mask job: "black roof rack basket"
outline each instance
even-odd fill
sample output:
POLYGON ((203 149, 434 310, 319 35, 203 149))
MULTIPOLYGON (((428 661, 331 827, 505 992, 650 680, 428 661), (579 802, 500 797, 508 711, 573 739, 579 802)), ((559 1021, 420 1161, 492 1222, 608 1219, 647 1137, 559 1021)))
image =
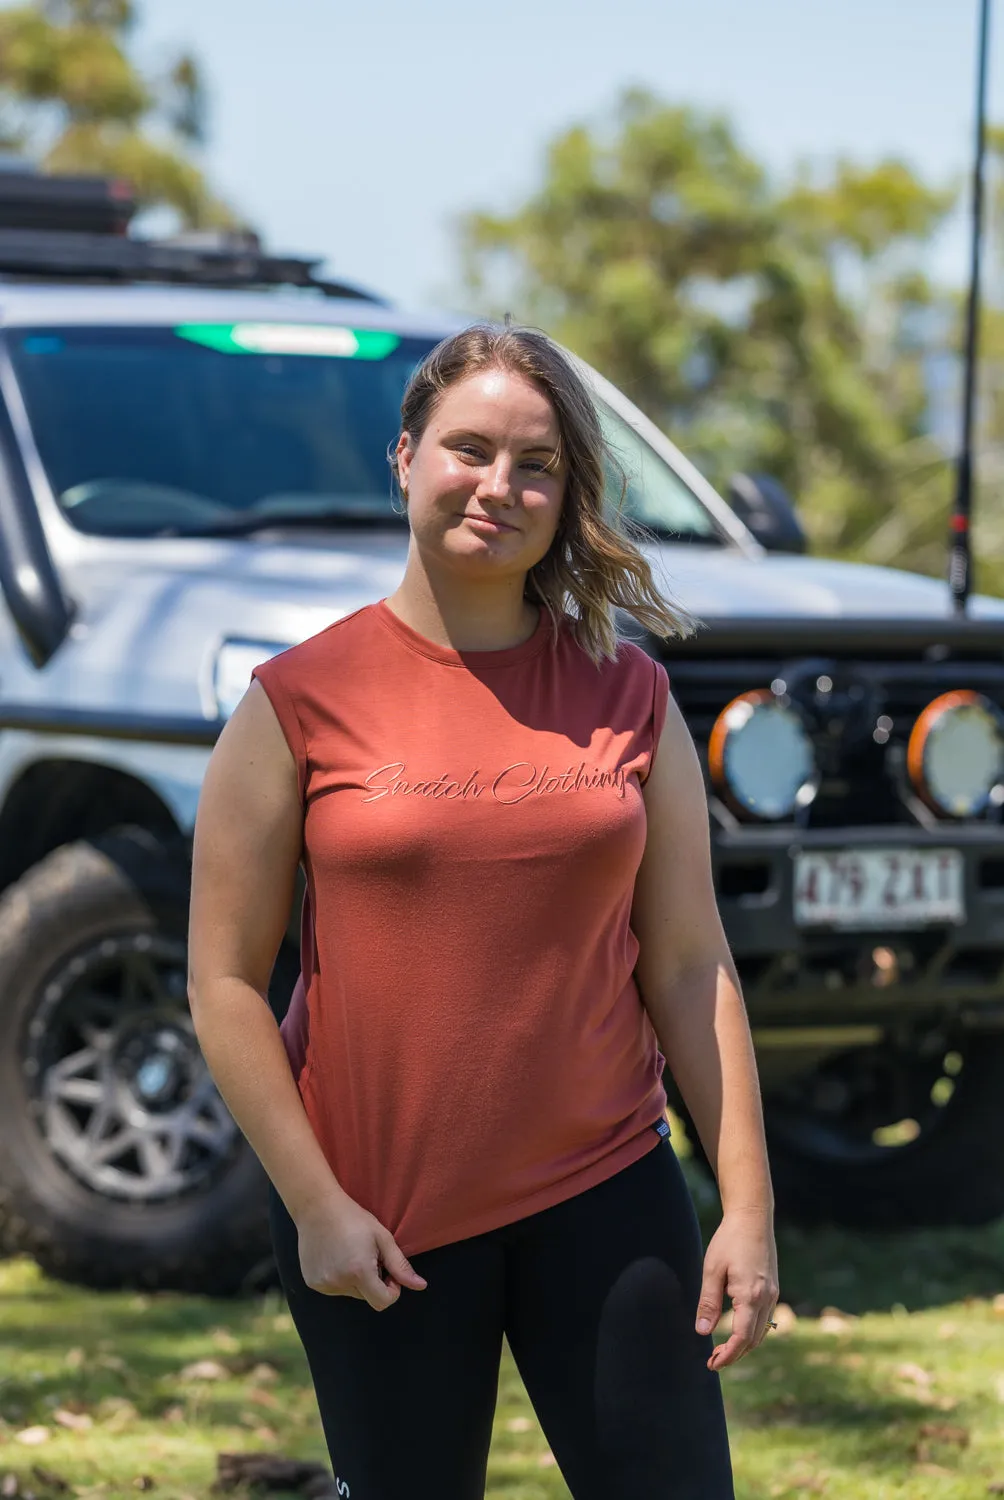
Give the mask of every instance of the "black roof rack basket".
POLYGON ((126 231, 136 205, 130 185, 120 180, 96 177, 47 175, 29 170, 1 169, 0 174, 0 278, 81 283, 177 283, 218 288, 262 288, 284 285, 313 289, 327 296, 380 302, 373 294, 351 285, 324 279, 315 274, 320 258, 269 255, 262 250, 256 236, 246 231, 194 231, 161 241, 128 237, 126 231))

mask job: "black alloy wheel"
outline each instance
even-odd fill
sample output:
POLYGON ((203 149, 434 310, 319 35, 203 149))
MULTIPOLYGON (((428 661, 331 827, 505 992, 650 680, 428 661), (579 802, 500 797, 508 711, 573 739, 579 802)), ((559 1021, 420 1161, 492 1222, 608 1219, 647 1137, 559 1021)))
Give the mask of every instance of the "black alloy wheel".
MULTIPOLYGON (((33 1255, 47 1273, 94 1287, 138 1286, 226 1294, 259 1286, 273 1278, 265 1175, 216 1091, 197 1045, 187 1003, 188 860, 184 848, 168 848, 142 829, 130 828, 59 848, 0 897, 0 1249, 33 1255)), ((299 969, 296 954, 284 945, 273 975, 273 1002, 280 1007, 299 969)))
POLYGON ((138 1205, 175 1199, 207 1186, 226 1169, 241 1145, 239 1131, 213 1084, 194 1035, 186 1000, 186 952, 184 942, 159 933, 109 935, 67 958, 45 983, 40 1005, 23 1033, 23 1071, 29 1085, 30 1114, 53 1156, 91 1192, 138 1205))

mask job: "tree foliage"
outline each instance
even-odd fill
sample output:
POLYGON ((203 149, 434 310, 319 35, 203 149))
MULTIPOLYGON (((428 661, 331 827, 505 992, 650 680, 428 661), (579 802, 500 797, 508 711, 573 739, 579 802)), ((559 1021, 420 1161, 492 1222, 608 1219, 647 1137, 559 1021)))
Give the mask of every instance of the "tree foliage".
POLYGON ((172 206, 186 226, 233 223, 231 211, 212 195, 187 151, 204 137, 205 91, 196 60, 186 55, 176 59, 163 78, 145 78, 128 55, 127 45, 136 14, 132 0, 40 0, 0 11, 0 148, 39 159, 47 169, 114 174, 129 179, 142 206, 172 206))
POLYGON ((846 161, 778 183, 742 145, 727 120, 631 90, 599 126, 576 125, 549 144, 539 188, 511 214, 472 213, 460 225, 468 293, 478 304, 539 322, 619 385, 722 486, 735 470, 773 473, 794 493, 818 549, 934 571, 944 570, 952 473, 946 450, 930 433, 931 361, 957 346, 959 301, 926 273, 930 242, 955 203, 955 192, 933 187, 895 159, 864 167, 846 161))

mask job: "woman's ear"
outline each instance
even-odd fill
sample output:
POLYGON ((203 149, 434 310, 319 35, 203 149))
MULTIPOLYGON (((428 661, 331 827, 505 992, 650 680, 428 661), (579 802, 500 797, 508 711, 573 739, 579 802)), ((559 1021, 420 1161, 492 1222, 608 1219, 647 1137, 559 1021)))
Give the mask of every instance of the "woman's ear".
POLYGON ((395 455, 397 463, 397 473, 399 487, 403 495, 407 492, 411 461, 413 454, 410 436, 407 432, 402 432, 395 447, 395 455))

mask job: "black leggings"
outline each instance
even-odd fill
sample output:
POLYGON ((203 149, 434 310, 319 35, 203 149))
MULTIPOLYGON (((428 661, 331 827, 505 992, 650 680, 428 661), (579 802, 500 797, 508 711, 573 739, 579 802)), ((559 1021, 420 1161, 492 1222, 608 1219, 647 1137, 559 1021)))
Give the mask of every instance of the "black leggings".
POLYGON ((429 1283, 423 1292, 403 1290, 397 1303, 379 1313, 359 1299, 325 1296, 308 1288, 301 1277, 295 1226, 274 1190, 271 1195, 273 1240, 288 1305, 307 1354, 339 1494, 347 1500, 483 1500, 503 1334, 507 1339, 537 1416, 574 1500, 734 1500, 719 1376, 705 1368, 713 1343, 694 1328, 702 1271, 702 1245, 693 1206, 672 1147, 663 1141, 637 1162, 569 1200, 493 1231, 416 1255, 411 1262, 429 1283))

